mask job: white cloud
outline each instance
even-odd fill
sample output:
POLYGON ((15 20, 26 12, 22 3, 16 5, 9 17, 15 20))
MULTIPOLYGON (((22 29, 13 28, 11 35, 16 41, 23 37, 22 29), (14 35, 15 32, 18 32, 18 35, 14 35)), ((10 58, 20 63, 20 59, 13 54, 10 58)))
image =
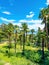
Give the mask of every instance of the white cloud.
POLYGON ((23 23, 23 22, 27 23, 31 23, 35 24, 40 23, 43 21, 41 20, 35 20, 31 19, 33 20, 29 20, 23 19, 25 20, 19 20, 19 22, 23 23))
POLYGON ((15 20, 10 20, 6 18, 0 17, 1 20, 7 22, 13 23, 15 20))
MULTIPOLYGON (((38 24, 28 24, 28 28, 30 29, 34 29, 36 32, 40 26, 41 29, 42 31, 45 25, 44 24, 40 24, 36 23, 38 24)), ((20 22, 18 23, 13 23, 13 25, 17 25, 21 27, 21 23, 20 22)))
POLYGON ((23 19, 25 20, 19 20, 20 23, 24 23, 23 22, 27 23, 27 20, 23 19))
POLYGON ((8 15, 12 14, 10 12, 6 11, 2 12, 3 13, 8 15))
POLYGON ((33 25, 28 25, 29 30, 30 29, 33 29, 38 30, 38 27, 42 28, 41 29, 41 31, 44 27, 44 23, 43 25, 39 24, 31 24, 33 25))
POLYGON ((33 29, 37 30, 39 26, 42 30, 44 27, 44 23, 43 25, 41 24, 42 20, 32 20, 34 19, 30 20, 24 20, 26 19, 22 20, 19 20, 20 23, 23 23, 24 22, 28 24, 28 28, 30 29, 34 28, 33 29), (32 24, 29 24, 30 23, 32 24))
POLYGON ((33 28, 34 29, 37 31, 38 29, 39 26, 42 30, 44 27, 44 23, 43 25, 41 24, 42 20, 35 20, 31 19, 33 20, 29 20, 23 19, 25 20, 19 20, 18 22, 14 22, 17 20, 11 20, 1 17, 0 18, 1 20, 7 22, 13 23, 13 25, 17 25, 21 27, 21 23, 25 22, 26 23, 28 24, 28 28, 31 29, 33 28), (30 23, 32 24, 29 24, 30 23))
POLYGON ((31 18, 35 15, 34 14, 32 11, 28 13, 30 14, 25 16, 27 17, 25 18, 31 18))
POLYGON ((13 23, 13 25, 17 25, 21 27, 21 23, 13 23))
POLYGON ((32 10, 30 13, 31 14, 33 14, 32 10))
POLYGON ((49 5, 49 0, 47 0, 46 4, 49 5))

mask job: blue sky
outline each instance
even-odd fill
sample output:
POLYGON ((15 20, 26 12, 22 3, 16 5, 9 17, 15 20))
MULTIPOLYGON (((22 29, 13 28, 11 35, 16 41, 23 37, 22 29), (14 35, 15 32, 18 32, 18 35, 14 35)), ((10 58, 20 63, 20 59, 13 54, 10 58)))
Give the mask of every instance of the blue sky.
POLYGON ((15 26, 15 24, 21 26, 22 21, 23 22, 26 22, 27 23, 29 28, 32 29, 32 28, 36 30, 37 30, 39 26, 42 30, 44 26, 45 25, 41 25, 41 23, 42 21, 38 19, 39 13, 42 8, 47 7, 48 3, 49 5, 49 0, 0 0, 0 24, 4 23, 8 24, 6 23, 10 23, 9 22, 14 24, 15 26))

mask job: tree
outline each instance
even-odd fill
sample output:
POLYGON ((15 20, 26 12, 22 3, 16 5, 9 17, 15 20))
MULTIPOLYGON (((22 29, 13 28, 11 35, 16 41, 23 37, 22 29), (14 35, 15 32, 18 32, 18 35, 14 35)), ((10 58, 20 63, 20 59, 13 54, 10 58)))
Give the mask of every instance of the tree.
POLYGON ((40 28, 39 26, 38 31, 36 37, 37 35, 37 44, 35 45, 40 46, 41 46, 41 34, 42 30, 40 28))
MULTIPOLYGON (((39 18, 43 20, 43 21, 41 22, 45 24, 45 28, 47 39, 47 44, 48 42, 48 30, 47 26, 49 13, 49 6, 46 8, 44 8, 40 11, 39 18)), ((49 48, 49 43, 48 45, 48 50, 49 48)))
POLYGON ((9 23, 7 26, 7 31, 9 42, 9 48, 11 48, 11 45, 12 37, 14 33, 14 27, 12 23, 9 23))
POLYGON ((23 33, 23 53, 24 55, 25 48, 25 44, 26 40, 25 39, 25 35, 27 28, 28 28, 26 23, 22 23, 22 27, 23 33))
POLYGON ((13 38, 14 31, 14 27, 12 23, 7 23, 9 24, 4 27, 6 29, 4 31, 7 36, 9 42, 8 46, 9 50, 9 56, 10 58, 10 54, 11 42, 13 38))
POLYGON ((44 59, 44 37, 42 35, 42 59, 44 59))
POLYGON ((26 43, 27 41, 27 33, 29 30, 27 26, 26 31, 26 43))
POLYGON ((42 42, 42 58, 44 61, 44 43, 46 36, 45 32, 41 32, 41 36, 42 42))
POLYGON ((5 35, 2 29, 2 26, 0 24, 0 43, 2 41, 5 35))
POLYGON ((15 55, 16 53, 16 47, 18 35, 19 26, 15 25, 14 27, 14 31, 15 39, 14 37, 15 45, 15 55))
POLYGON ((2 33, 3 38, 7 39, 9 43, 8 42, 9 53, 9 57, 10 55, 11 42, 13 38, 14 28, 12 23, 6 24, 3 23, 0 28, 2 29, 1 35, 2 33))
POLYGON ((31 29, 31 34, 32 32, 31 36, 31 40, 33 44, 33 37, 34 29, 31 29))
POLYGON ((24 30, 20 29, 19 35, 20 47, 21 48, 22 48, 23 42, 23 31, 24 30))

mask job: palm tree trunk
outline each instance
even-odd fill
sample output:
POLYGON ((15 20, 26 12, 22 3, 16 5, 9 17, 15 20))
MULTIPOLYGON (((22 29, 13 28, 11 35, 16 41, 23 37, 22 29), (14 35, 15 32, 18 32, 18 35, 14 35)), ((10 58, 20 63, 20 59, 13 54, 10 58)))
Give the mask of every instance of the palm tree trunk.
POLYGON ((15 37, 15 56, 16 54, 16 50, 17 38, 17 32, 16 30, 15 37))
POLYGON ((33 32, 32 34, 32 44, 33 42, 33 32))
POLYGON ((15 56, 16 54, 16 39, 15 41, 15 56))
POLYGON ((25 46, 25 32, 23 35, 23 53, 22 53, 24 56, 25 46))
POLYGON ((44 38, 42 38, 42 58, 44 61, 44 38))
POLYGON ((47 19, 45 22, 45 28, 47 39, 47 45, 49 51, 49 47, 48 38, 48 33, 47 22, 46 23, 47 19))
POLYGON ((9 35, 8 39, 9 37, 9 56, 10 58, 10 54, 11 42, 11 38, 10 40, 11 35, 9 35))
POLYGON ((27 30, 26 32, 26 43, 27 41, 27 30))
POLYGON ((20 49, 22 49, 22 42, 23 44, 22 39, 22 35, 20 35, 20 49))

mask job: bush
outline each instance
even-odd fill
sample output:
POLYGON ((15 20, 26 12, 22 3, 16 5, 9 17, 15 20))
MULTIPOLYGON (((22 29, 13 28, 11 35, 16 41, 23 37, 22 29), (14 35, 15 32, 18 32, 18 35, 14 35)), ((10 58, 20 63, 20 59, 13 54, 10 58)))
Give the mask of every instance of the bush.
POLYGON ((25 56, 28 60, 30 56, 30 50, 26 50, 28 51, 25 51, 25 56))
POLYGON ((48 55, 45 59, 45 65, 49 65, 49 57, 48 55))
POLYGON ((26 58, 32 61, 39 63, 42 61, 41 56, 42 55, 37 52, 28 50, 28 51, 25 52, 25 54, 26 58))
POLYGON ((40 61, 41 63, 41 55, 37 53, 34 55, 34 61, 39 63, 40 61))
POLYGON ((30 46, 30 42, 27 42, 26 45, 29 46, 30 46))

